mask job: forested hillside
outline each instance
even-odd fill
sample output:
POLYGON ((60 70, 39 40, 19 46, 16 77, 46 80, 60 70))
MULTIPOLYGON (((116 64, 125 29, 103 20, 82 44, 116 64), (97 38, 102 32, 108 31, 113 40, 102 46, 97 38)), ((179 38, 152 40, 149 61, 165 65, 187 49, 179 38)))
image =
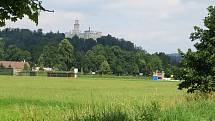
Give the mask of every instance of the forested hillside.
POLYGON ((104 36, 96 40, 90 39, 85 40, 77 37, 73 37, 72 39, 65 39, 65 35, 59 32, 55 33, 51 32, 47 33, 43 33, 41 29, 36 31, 32 31, 27 29, 14 29, 8 28, 0 31, 1 40, 0 41, 0 60, 24 61, 23 60, 29 61, 32 67, 38 66, 43 67, 49 67, 54 68, 57 70, 70 70, 75 67, 79 68, 83 72, 87 73, 93 71, 100 73, 106 74, 125 75, 135 75, 140 73, 147 74, 152 74, 153 71, 158 70, 165 70, 168 76, 177 68, 178 62, 172 62, 170 57, 164 53, 160 53, 150 54, 146 51, 140 48, 135 46, 134 43, 113 37, 110 35, 104 36))

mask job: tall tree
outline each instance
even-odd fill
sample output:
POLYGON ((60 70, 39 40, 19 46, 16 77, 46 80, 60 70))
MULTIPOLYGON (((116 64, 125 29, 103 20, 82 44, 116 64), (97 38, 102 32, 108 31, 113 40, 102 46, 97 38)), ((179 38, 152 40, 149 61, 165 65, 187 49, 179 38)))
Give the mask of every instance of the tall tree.
POLYGON ((31 55, 28 51, 24 50, 23 50, 19 48, 14 45, 10 45, 5 52, 5 57, 3 57, 7 60, 12 61, 25 61, 23 60, 30 61, 31 59, 31 55))
POLYGON ((147 70, 151 73, 156 71, 157 70, 162 70, 162 63, 161 59, 156 55, 154 54, 150 56, 148 61, 147 62, 147 70))
POLYGON ((58 52, 58 48, 54 46, 48 46, 48 45, 44 47, 43 52, 40 56, 39 59, 40 66, 55 68, 58 68, 59 66, 59 61, 58 54, 59 56, 58 52))
POLYGON ((90 50, 86 53, 86 58, 85 69, 86 67, 88 71, 99 71, 99 68, 102 62, 104 62, 106 59, 104 55, 97 55, 94 51, 90 50))
POLYGON ((15 22, 16 21, 19 19, 22 19, 25 15, 27 16, 33 21, 37 24, 38 24, 38 17, 41 11, 48 11, 50 10, 46 10, 42 5, 42 1, 38 0, 1 0, 0 3, 0 26, 4 26, 5 25, 5 21, 8 20, 15 22))
POLYGON ((2 60, 4 56, 4 47, 5 43, 3 39, 0 38, 0 60, 2 60))
POLYGON ((146 53, 143 51, 137 51, 136 54, 136 63, 138 66, 139 70, 141 73, 145 73, 146 63, 146 58, 145 60, 146 53))
POLYGON ((162 63, 162 66, 165 70, 165 68, 170 62, 170 57, 164 53, 162 52, 158 53, 155 53, 155 55, 156 55, 161 59, 162 63))
POLYGON ((60 63, 62 68, 62 70, 70 71, 71 69, 74 65, 74 61, 75 59, 74 54, 74 50, 73 45, 68 41, 70 40, 65 39, 63 40, 59 43, 58 53, 59 52, 60 63))
POLYGON ((104 73, 105 74, 110 73, 110 66, 107 61, 103 61, 100 66, 100 70, 103 76, 104 73))
POLYGON ((205 17, 204 21, 205 29, 196 26, 194 27, 195 31, 195 32, 191 34, 191 41, 195 41, 197 43, 194 45, 197 51, 193 52, 190 48, 186 54, 182 54, 183 59, 181 64, 182 64, 181 74, 180 78, 184 80, 179 85, 179 89, 187 88, 187 92, 192 93, 196 91, 205 92, 203 93, 214 92, 215 90, 215 6, 209 6, 208 9, 209 13, 207 17, 205 17))

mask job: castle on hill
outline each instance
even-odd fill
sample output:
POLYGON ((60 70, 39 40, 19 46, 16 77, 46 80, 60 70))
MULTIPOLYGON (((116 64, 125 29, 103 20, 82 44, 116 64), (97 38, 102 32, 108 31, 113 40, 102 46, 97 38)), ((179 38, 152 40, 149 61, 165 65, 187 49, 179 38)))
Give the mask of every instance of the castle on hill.
POLYGON ((80 27, 79 20, 75 20, 74 29, 73 29, 71 33, 71 31, 67 33, 65 33, 65 37, 68 38, 73 38, 74 36, 78 36, 79 38, 88 39, 92 39, 97 40, 98 37, 99 39, 102 35, 102 32, 92 31, 89 26, 89 30, 83 32, 83 34, 80 30, 80 27))

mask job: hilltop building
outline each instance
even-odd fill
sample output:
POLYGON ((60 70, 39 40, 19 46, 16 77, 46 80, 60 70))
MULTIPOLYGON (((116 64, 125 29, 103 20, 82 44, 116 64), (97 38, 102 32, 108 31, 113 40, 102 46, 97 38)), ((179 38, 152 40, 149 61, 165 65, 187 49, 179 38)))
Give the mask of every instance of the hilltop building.
POLYGON ((92 31, 89 26, 89 30, 83 32, 83 34, 80 30, 80 27, 79 20, 75 20, 74 29, 73 29, 71 33, 71 31, 67 33, 65 33, 65 37, 68 38, 73 38, 74 36, 78 36, 80 38, 87 39, 91 39, 89 38, 96 40, 96 39, 101 37, 102 36, 102 32, 92 31))

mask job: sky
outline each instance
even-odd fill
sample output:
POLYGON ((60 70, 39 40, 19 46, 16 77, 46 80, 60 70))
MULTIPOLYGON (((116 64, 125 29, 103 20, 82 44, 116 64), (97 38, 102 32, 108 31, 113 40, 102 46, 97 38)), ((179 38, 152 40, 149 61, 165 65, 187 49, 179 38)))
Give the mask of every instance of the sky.
POLYGON ((42 28, 44 32, 48 32, 52 31, 55 32, 59 31, 62 32, 67 32, 73 29, 73 24, 76 19, 80 20, 81 31, 85 31, 90 27, 94 30, 103 32, 103 36, 109 34, 118 38, 123 38, 134 43, 135 45, 140 46, 144 49, 150 53, 158 52, 173 53, 177 52, 177 49, 182 49, 180 50, 185 51, 189 48, 194 49, 193 44, 189 39, 190 33, 194 32, 193 27, 195 25, 203 27, 203 20, 206 15, 207 17, 207 7, 210 5, 215 5, 215 0, 42 0, 44 7, 50 10, 54 10, 54 13, 42 12, 39 18, 39 25, 37 26, 33 22, 26 18, 25 18, 14 23, 8 21, 4 28, 8 27, 15 28, 22 28, 34 30, 42 28))

